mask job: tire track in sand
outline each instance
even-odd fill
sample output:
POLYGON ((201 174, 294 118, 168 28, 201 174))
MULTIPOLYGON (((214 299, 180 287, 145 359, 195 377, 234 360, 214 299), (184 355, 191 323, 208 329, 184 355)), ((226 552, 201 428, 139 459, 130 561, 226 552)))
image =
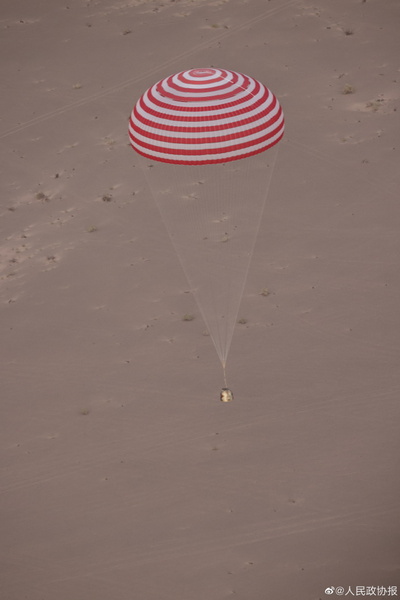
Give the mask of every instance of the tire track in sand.
POLYGON ((271 8, 261 13, 261 14, 246 21, 217 36, 212 40, 208 40, 166 61, 143 74, 127 80, 104 90, 46 113, 0 133, 0 139, 3 139, 30 127, 74 109, 110 95, 141 81, 145 80, 153 75, 155 75, 167 67, 171 66, 178 62, 183 58, 193 55, 200 51, 211 47, 218 42, 235 34, 245 28, 273 16, 278 13, 283 11, 292 6, 300 3, 300 0, 289 0, 276 8, 271 8))

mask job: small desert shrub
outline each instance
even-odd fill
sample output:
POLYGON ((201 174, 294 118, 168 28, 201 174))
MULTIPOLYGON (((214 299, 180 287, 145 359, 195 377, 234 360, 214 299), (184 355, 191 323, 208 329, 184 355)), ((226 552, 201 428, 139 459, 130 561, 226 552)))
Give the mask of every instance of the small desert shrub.
POLYGON ((240 318, 238 321, 238 323, 243 325, 246 324, 247 324, 248 320, 245 318, 240 318))
POLYGON ((377 100, 375 101, 367 102, 366 107, 370 109, 374 112, 377 112, 379 109, 381 105, 382 100, 377 100))
POLYGON ((341 93, 345 95, 352 94, 355 92, 355 88, 351 85, 346 83, 341 93))
POLYGON ((195 318, 196 317, 192 314, 185 314, 182 318, 183 321, 193 321, 195 318))
POLYGON ((47 202, 49 201, 49 197, 44 193, 40 191, 41 192, 36 193, 35 197, 37 200, 41 200, 43 202, 47 202))

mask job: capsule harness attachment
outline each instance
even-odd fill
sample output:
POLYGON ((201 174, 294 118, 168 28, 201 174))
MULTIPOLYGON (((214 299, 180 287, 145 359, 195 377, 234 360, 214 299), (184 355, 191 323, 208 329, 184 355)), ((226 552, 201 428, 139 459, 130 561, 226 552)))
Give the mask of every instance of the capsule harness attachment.
POLYGON ((225 387, 221 389, 220 398, 221 402, 228 402, 232 401, 234 397, 232 392, 229 388, 225 387))
POLYGON ((228 388, 227 381, 226 370, 226 366, 225 361, 223 364, 222 362, 224 381, 225 387, 222 388, 220 395, 220 401, 226 403, 232 401, 234 397, 232 391, 228 388))

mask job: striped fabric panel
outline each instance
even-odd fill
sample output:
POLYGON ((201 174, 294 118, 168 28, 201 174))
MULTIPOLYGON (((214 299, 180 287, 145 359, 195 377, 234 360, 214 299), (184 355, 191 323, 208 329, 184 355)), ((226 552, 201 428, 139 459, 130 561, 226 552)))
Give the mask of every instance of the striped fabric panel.
POLYGON ((274 145, 282 138, 284 130, 284 119, 282 109, 277 99, 264 85, 250 77, 236 72, 214 68, 186 70, 161 80, 144 93, 132 110, 129 126, 129 134, 132 147, 140 154, 148 158, 162 162, 191 165, 196 164, 222 163, 247 157, 264 151, 274 145))

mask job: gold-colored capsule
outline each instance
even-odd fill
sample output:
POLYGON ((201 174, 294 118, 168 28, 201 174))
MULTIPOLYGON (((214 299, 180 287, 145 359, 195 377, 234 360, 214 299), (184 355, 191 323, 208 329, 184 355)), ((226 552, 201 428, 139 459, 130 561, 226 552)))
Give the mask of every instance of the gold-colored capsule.
POLYGON ((233 395, 232 391, 228 388, 222 388, 220 395, 220 400, 223 402, 229 402, 233 400, 233 395))

